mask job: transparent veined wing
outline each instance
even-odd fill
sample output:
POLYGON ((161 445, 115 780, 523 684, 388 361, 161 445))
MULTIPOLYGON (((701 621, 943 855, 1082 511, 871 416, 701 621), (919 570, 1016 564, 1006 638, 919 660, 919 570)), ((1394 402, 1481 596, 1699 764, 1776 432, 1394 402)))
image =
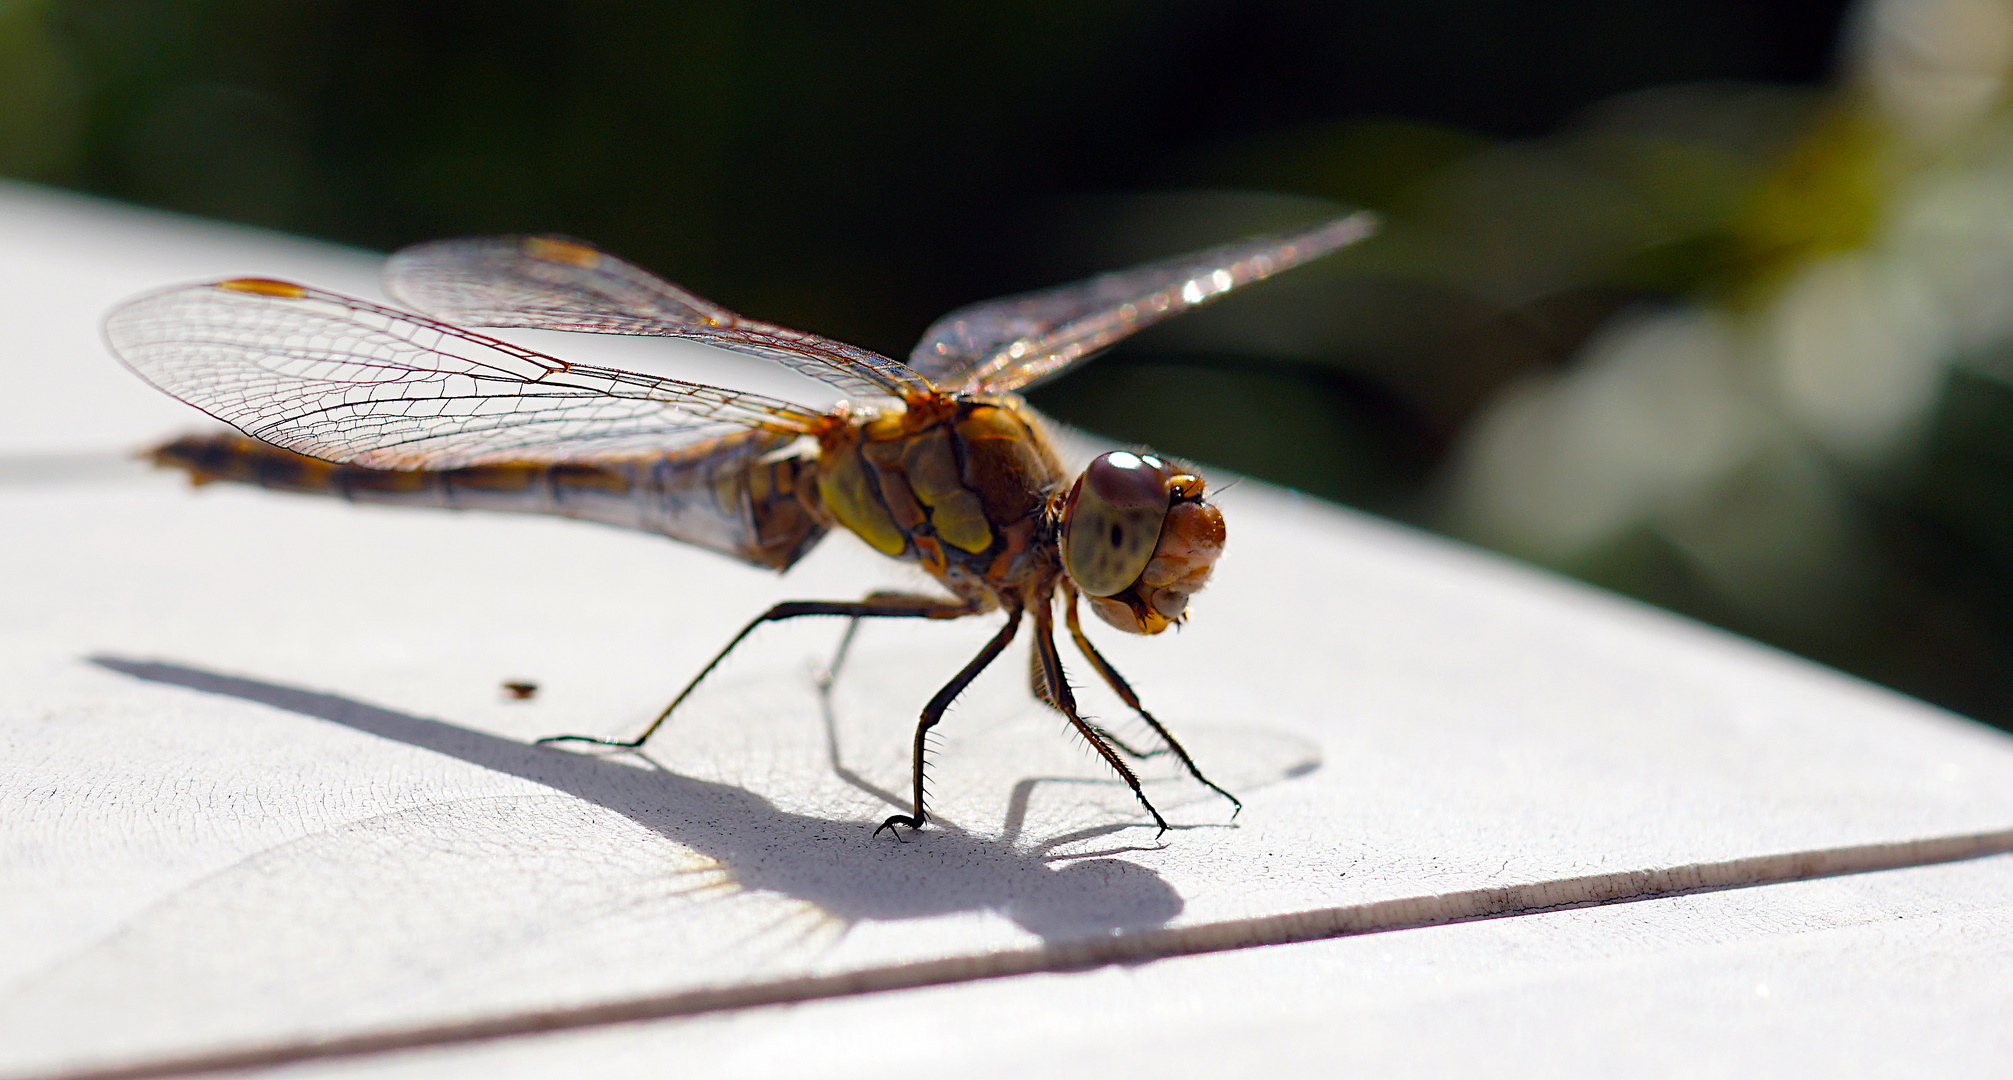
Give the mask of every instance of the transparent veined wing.
POLYGON ((319 459, 386 469, 440 469, 512 461, 546 461, 656 453, 737 431, 808 432, 822 414, 788 402, 712 386, 563 361, 425 317, 300 285, 264 279, 235 279, 150 293, 115 308, 104 324, 107 340, 122 362, 158 388, 260 440, 319 459))
POLYGON ((833 339, 745 318, 621 259, 579 241, 551 236, 500 236, 427 242, 400 250, 388 260, 384 273, 386 292, 402 304, 461 326, 514 327, 684 339, 774 361, 856 396, 918 396, 933 389, 925 379, 896 360, 833 339))
POLYGON ((1148 326, 1218 298, 1235 289, 1332 252, 1370 235, 1378 227, 1374 215, 1360 212, 1296 232, 1256 237, 1202 251, 1101 275, 1077 283, 982 302, 952 311, 931 326, 910 356, 910 368, 945 388, 964 393, 1010 391, 1053 375, 1148 326))

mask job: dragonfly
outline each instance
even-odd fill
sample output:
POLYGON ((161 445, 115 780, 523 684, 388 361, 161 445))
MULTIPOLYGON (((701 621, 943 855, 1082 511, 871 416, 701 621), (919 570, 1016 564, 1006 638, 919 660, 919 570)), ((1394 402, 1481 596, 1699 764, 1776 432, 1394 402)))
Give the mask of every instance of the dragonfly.
POLYGON ((957 619, 1003 612, 1003 626, 923 707, 913 736, 913 806, 878 825, 896 838, 925 826, 925 740, 953 701, 1031 622, 1032 695, 1057 713, 1126 785, 1164 835, 1168 825, 1129 762, 1170 753, 1188 775, 1242 809, 1234 795, 1215 784, 1084 633, 1078 601, 1116 630, 1150 636, 1182 622, 1225 545, 1225 523, 1197 469, 1145 450, 1107 451, 1070 478, 1041 417, 1015 392, 1069 369, 1145 327, 1368 237, 1377 222, 1361 212, 1058 286, 960 307, 930 326, 905 363, 840 341, 743 317, 591 245, 559 236, 479 237, 423 243, 390 256, 383 281, 397 308, 278 279, 244 277, 166 288, 116 306, 103 327, 112 352, 142 379, 236 430, 181 438, 151 452, 156 463, 186 470, 193 482, 230 481, 367 503, 545 513, 662 534, 761 567, 783 572, 835 527, 886 555, 922 567, 943 593, 875 591, 858 600, 780 602, 746 624, 634 739, 562 734, 538 741, 638 750, 758 626, 813 615, 850 619, 840 656, 863 618, 957 619), (831 386, 845 396, 823 409, 726 387, 564 361, 474 329, 522 328, 679 339, 768 360, 831 386), (1088 665, 1160 742, 1138 749, 1080 713, 1056 643, 1056 614, 1088 665))

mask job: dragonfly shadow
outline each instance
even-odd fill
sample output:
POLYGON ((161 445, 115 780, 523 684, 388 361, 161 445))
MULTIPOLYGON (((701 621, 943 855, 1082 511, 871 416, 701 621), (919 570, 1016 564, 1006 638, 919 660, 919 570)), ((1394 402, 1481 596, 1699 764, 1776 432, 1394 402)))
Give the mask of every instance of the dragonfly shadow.
POLYGON ((533 745, 331 694, 169 663, 101 655, 88 658, 99 667, 138 679, 251 701, 413 746, 535 783, 608 809, 717 862, 741 888, 768 891, 803 901, 846 923, 920 918, 964 911, 995 910, 1048 942, 1163 926, 1183 909, 1182 897, 1155 872, 1110 855, 1062 860, 1044 853, 1062 841, 1085 839, 1105 830, 1092 830, 1024 851, 1009 840, 983 840, 955 829, 934 827, 907 844, 864 837, 864 823, 837 821, 788 812, 741 788, 687 777, 663 768, 640 769, 616 760, 533 745))

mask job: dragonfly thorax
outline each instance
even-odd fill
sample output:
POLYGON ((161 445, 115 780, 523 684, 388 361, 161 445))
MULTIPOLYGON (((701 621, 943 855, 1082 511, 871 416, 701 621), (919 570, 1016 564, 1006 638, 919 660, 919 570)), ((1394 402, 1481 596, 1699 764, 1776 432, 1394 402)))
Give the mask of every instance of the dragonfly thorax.
POLYGON ((944 395, 911 402, 899 411, 852 417, 820 434, 817 491, 825 513, 885 555, 914 560, 962 595, 977 581, 995 588, 1016 585, 1042 561, 1044 541, 1053 534, 1046 515, 1050 499, 1062 489, 1064 475, 1049 442, 1016 397, 983 398, 944 395))

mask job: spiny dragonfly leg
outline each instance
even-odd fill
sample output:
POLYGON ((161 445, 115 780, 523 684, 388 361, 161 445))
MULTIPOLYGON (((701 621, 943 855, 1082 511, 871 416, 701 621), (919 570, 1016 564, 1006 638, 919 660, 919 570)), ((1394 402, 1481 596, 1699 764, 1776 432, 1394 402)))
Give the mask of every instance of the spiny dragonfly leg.
POLYGON ((1054 640, 1052 607, 1045 601, 1035 608, 1035 629, 1034 650, 1048 689, 1045 700, 1063 714, 1107 764, 1121 777, 1164 834, 1170 826, 1145 795, 1138 777, 1112 747, 1109 736, 1079 716, 1054 640))
POLYGON ((953 700, 1000 654, 1016 635, 1023 611, 1022 604, 1014 601, 1009 604, 1007 621, 1001 629, 961 671, 933 697, 923 709, 915 734, 913 768, 915 810, 913 815, 896 814, 889 817, 875 830, 874 835, 886 829, 899 840, 900 836, 897 826, 920 830, 927 817, 924 801, 926 737, 953 700))
MULTIPOLYGON (((1030 679, 1032 692, 1037 699, 1060 712, 1064 711, 1050 692, 1047 672, 1039 651, 1031 649, 1029 657, 1031 666, 1030 679)), ((1136 760, 1146 760, 1169 752, 1166 745, 1152 749, 1135 748, 1121 737, 1100 724, 1093 723, 1094 730, 1121 753, 1136 760)), ((1075 591, 1064 583, 1065 595, 1073 610, 1075 591)), ((1102 660, 1102 656, 1091 656, 1094 664, 1102 660)), ((1078 641, 1080 648, 1084 640, 1078 630, 1078 641)), ((1077 631, 1072 619, 1072 630, 1077 631)), ((1108 683, 1112 676, 1106 675, 1108 683)))
POLYGON ((855 619, 874 617, 912 617, 946 619, 974 614, 976 610, 970 603, 903 594, 877 594, 861 602, 793 601, 779 603, 744 626, 635 739, 626 741, 574 734, 552 736, 535 740, 539 744, 580 742, 623 749, 639 749, 698 686, 750 633, 763 624, 805 616, 841 616, 855 619))
POLYGON ((1133 750, 1106 732, 1104 736, 1136 759, 1171 751, 1193 778, 1233 804, 1233 818, 1242 810, 1242 803, 1236 797, 1204 776, 1186 750, 1164 725, 1143 708, 1135 692, 1092 644, 1082 629, 1078 615, 1076 590, 1065 585, 1065 618, 1067 627, 1076 645, 1097 672, 1126 705, 1135 711, 1164 742, 1163 748, 1142 753, 1133 750))

